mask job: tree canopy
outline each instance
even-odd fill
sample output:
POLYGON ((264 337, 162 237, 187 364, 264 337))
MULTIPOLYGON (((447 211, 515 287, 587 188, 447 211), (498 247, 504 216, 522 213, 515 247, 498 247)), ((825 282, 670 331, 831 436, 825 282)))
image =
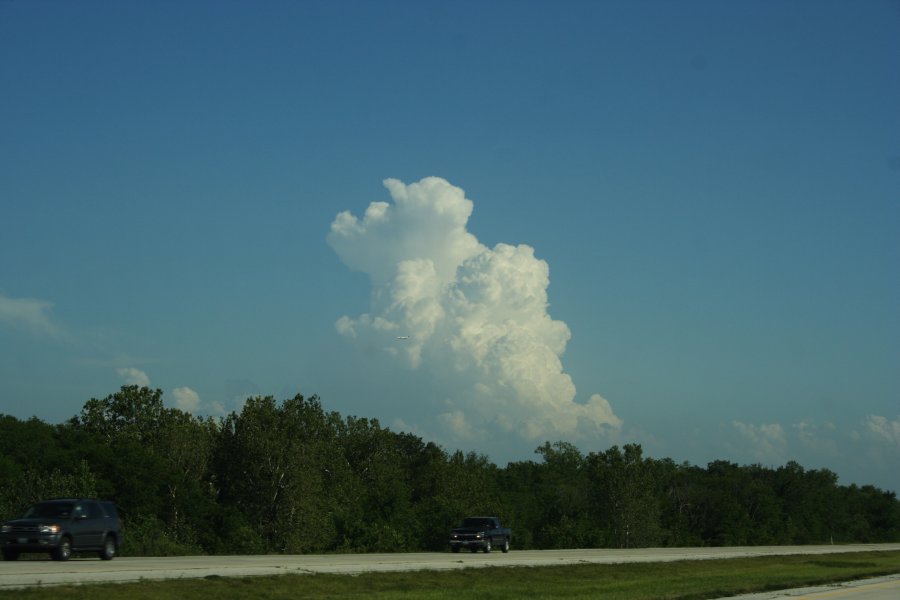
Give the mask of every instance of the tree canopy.
POLYGON ((486 455, 448 450, 409 433, 393 432, 375 420, 325 411, 318 397, 297 396, 280 402, 272 397, 249 397, 241 410, 221 419, 204 419, 164 405, 161 390, 126 385, 106 398, 87 400, 80 414, 60 425, 0 415, 0 517, 12 518, 38 499, 63 496, 99 496, 118 502, 126 528, 125 554, 142 555, 407 551, 446 549, 449 530, 464 517, 475 514, 498 515, 512 530, 516 548, 695 546, 875 542, 900 541, 900 506, 895 493, 871 486, 841 485, 830 470, 808 470, 793 461, 777 468, 715 461, 703 467, 647 457, 638 443, 585 454, 568 441, 545 442, 535 450, 536 459, 496 466, 486 455))

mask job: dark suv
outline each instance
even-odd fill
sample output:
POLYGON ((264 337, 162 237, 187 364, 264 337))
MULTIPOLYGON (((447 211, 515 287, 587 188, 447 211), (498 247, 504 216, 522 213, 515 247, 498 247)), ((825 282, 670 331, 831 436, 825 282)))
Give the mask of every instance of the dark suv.
POLYGON ((89 499, 53 499, 36 503, 27 510, 23 517, 3 523, 0 533, 0 549, 5 560, 16 560, 21 553, 50 553, 53 559, 63 561, 68 560, 74 552, 97 552, 102 560, 112 560, 122 542, 122 531, 121 522, 115 504, 109 501, 89 499))

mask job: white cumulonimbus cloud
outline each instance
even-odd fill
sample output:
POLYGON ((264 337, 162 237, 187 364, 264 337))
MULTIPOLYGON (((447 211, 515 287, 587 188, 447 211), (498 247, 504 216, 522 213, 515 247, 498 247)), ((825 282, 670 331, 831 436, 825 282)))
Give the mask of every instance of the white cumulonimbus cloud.
POLYGON ((568 326, 548 314, 549 266, 527 245, 496 244, 492 249, 482 244, 466 228, 474 206, 461 189, 435 176, 407 185, 393 178, 383 182, 394 202, 371 202, 361 219, 345 210, 332 222, 327 241, 349 268, 369 274, 373 285, 370 312, 355 318, 343 316, 336 323, 337 331, 365 347, 382 348, 410 368, 427 370, 436 380, 453 381, 452 386, 436 392, 434 424, 458 441, 474 433, 513 432, 530 441, 553 438, 579 439, 620 429, 622 424, 605 398, 595 394, 585 403, 576 402, 576 388, 560 361, 571 335, 568 326))

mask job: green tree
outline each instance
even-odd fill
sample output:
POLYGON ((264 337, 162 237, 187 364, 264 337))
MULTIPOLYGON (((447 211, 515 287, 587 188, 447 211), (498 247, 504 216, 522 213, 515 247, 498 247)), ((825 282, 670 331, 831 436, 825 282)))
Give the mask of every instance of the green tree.
MULTIPOLYGON (((211 420, 203 420, 182 411, 164 406, 161 390, 135 386, 123 386, 119 391, 102 399, 93 398, 86 402, 80 414, 69 422, 71 445, 81 448, 101 470, 107 483, 102 494, 118 501, 132 528, 129 546, 140 551, 167 554, 201 551, 200 536, 209 537, 209 513, 214 511, 212 504, 210 462, 217 433, 216 424, 211 420)), ((207 538, 206 544, 215 544, 207 538)))
POLYGON ((660 498, 662 545, 672 547, 701 545, 702 541, 695 529, 698 520, 697 511, 702 493, 698 480, 698 470, 686 463, 678 464, 669 458, 655 461, 658 494, 660 498))
POLYGON ((347 493, 338 523, 338 530, 345 546, 350 545, 361 551, 394 551, 416 548, 419 537, 418 524, 413 517, 409 475, 397 436, 388 430, 381 427, 378 421, 349 416, 340 428, 339 438, 345 460, 350 469, 350 480, 345 488, 347 493))
MULTIPOLYGON (((446 464, 440 475, 439 483, 443 491, 431 505, 434 509, 433 518, 442 525, 444 540, 442 546, 446 549, 449 531, 467 516, 479 515, 503 517, 511 512, 508 497, 500 486, 500 471, 485 455, 473 452, 465 453, 459 450, 448 456, 446 464)), ((436 534, 433 529, 433 539, 436 534)))
POLYGON ((587 458, 591 479, 595 514, 600 521, 606 524, 606 544, 622 548, 657 546, 662 538, 660 500, 656 492, 657 487, 656 474, 651 460, 643 458, 642 447, 637 444, 627 444, 620 450, 617 445, 602 453, 591 453, 587 458))
POLYGON ((46 498, 68 496, 92 496, 97 494, 98 478, 88 461, 84 460, 81 453, 67 451, 61 440, 61 426, 47 424, 36 418, 21 421, 12 416, 0 415, 0 517, 7 518, 19 515, 32 503, 46 498))
POLYGON ((265 542, 271 551, 300 553, 326 549, 334 545, 335 536, 324 478, 334 459, 341 454, 334 438, 334 432, 316 397, 306 399, 298 395, 279 404, 271 397, 255 397, 247 400, 240 414, 232 413, 223 422, 217 457, 217 470, 220 486, 220 501, 237 509, 265 542))
POLYGON ((93 398, 86 402, 79 416, 72 419, 71 423, 110 442, 118 438, 128 438, 151 447, 155 447, 160 430, 160 425, 166 411, 162 399, 161 389, 152 390, 145 386, 130 385, 121 387, 120 391, 101 399, 93 398))
POLYGON ((211 419, 204 420, 176 409, 168 409, 161 417, 153 451, 161 457, 165 466, 165 478, 163 482, 167 501, 167 515, 160 515, 164 519, 168 533, 176 543, 199 544, 201 538, 206 538, 206 544, 216 543, 209 538, 209 529, 206 525, 209 514, 215 512, 211 476, 211 464, 213 452, 218 435, 218 425, 211 419))
POLYGON ((842 508, 841 515, 841 537, 854 542, 869 543, 891 542, 900 540, 900 505, 895 492, 882 490, 870 485, 858 486, 854 484, 840 489, 838 494, 842 508))
POLYGON ((837 490, 837 475, 827 470, 806 470, 796 462, 790 461, 772 474, 772 485, 780 500, 783 517, 782 527, 786 536, 782 543, 806 544, 811 543, 828 543, 834 538, 833 524, 835 497, 837 490))
POLYGON ((540 548, 575 548, 596 545, 601 534, 597 529, 590 510, 591 497, 586 468, 586 460, 578 448, 571 443, 560 441, 553 444, 546 442, 534 451, 544 459, 537 472, 534 492, 542 509, 540 517, 541 522, 535 524, 534 541, 540 548))
POLYGON ((444 497, 449 485, 448 455, 442 448, 432 442, 427 443, 417 436, 406 433, 397 434, 396 440, 408 472, 413 518, 418 527, 419 537, 417 549, 424 550, 446 550, 450 529, 456 525, 456 515, 448 512, 444 497))

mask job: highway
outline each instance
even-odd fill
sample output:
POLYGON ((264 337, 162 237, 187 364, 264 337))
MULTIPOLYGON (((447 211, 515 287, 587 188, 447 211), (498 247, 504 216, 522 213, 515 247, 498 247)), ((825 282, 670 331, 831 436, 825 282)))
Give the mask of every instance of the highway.
POLYGON ((737 596, 732 597, 728 600, 895 600, 900 597, 900 574, 891 576, 842 583, 833 585, 773 591, 762 593, 737 596))
POLYGON ((0 589, 11 589, 42 585, 74 584, 184 578, 261 576, 291 573, 347 573, 422 570, 442 570, 491 566, 545 566, 588 563, 611 564, 634 562, 655 562, 777 555, 900 550, 900 544, 861 544, 853 545, 702 548, 677 548, 618 550, 609 549, 521 551, 455 554, 450 552, 374 554, 226 556, 206 556, 153 558, 119 557, 111 561, 102 561, 94 556, 76 557, 64 563, 42 558, 0 562, 0 589))

